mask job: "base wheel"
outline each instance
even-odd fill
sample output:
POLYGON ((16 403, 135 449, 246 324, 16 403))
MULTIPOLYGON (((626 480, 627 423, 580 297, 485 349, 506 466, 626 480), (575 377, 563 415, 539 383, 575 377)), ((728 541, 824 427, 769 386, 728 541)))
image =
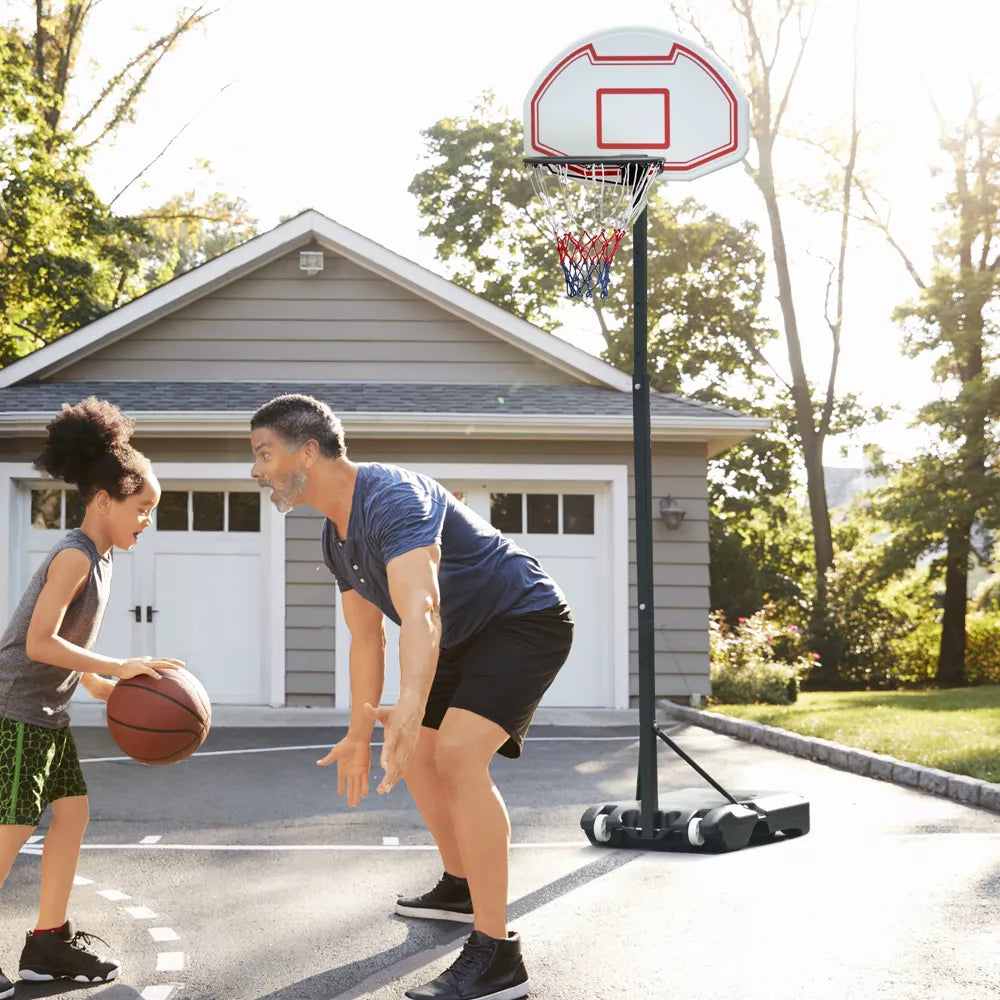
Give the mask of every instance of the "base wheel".
POLYGON ((699 847, 705 845, 705 839, 702 833, 701 826, 701 819, 695 816, 690 819, 687 826, 687 838, 690 845, 699 847))
POLYGON ((593 830, 593 835, 595 840, 602 843, 606 843, 610 841, 611 837, 611 833, 608 822, 608 815, 605 813, 601 813, 594 817, 593 830))

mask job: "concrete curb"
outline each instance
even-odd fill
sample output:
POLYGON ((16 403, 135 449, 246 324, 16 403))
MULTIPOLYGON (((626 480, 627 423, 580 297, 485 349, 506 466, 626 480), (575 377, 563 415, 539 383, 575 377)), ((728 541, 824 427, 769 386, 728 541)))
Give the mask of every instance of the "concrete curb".
POLYGON ((656 708, 667 718, 687 722, 732 737, 811 760, 853 773, 946 797, 966 805, 974 805, 1000 813, 1000 785, 945 771, 898 760, 889 756, 847 746, 823 739, 801 735, 774 727, 713 712, 681 706, 668 701, 659 701, 656 708))

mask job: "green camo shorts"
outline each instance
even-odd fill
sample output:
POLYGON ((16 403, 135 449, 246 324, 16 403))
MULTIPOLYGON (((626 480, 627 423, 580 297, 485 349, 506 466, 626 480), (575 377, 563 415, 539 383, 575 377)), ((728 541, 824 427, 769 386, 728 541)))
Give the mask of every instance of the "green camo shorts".
POLYGON ((74 741, 68 727, 52 729, 0 717, 0 825, 17 825, 36 826, 49 803, 62 798, 87 795, 87 790, 74 741))

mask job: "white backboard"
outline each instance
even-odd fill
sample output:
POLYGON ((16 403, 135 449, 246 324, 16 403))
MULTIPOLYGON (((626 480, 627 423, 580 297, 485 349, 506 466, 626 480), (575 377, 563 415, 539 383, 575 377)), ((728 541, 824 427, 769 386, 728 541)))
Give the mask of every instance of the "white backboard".
POLYGON ((660 29, 644 27, 615 28, 580 40, 558 55, 538 76, 524 100, 525 157, 571 157, 582 162, 595 158, 624 157, 655 157, 664 159, 663 177, 689 180, 742 160, 749 146, 749 102, 732 72, 715 54, 688 39, 660 29))

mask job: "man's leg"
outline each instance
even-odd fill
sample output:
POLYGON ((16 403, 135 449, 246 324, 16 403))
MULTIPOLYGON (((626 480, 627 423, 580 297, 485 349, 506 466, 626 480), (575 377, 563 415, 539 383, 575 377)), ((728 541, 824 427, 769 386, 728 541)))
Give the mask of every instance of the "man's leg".
POLYGON ((405 770, 404 779, 422 817, 439 850, 445 872, 458 877, 465 877, 465 868, 452 818, 452 812, 447 788, 438 772, 435 759, 438 731, 422 726, 417 747, 405 770))
POLYGON ((434 763, 451 813, 451 826, 471 892, 475 921, 474 928, 491 937, 506 940, 507 934, 506 921, 510 825, 506 807, 489 773, 489 765, 496 752, 508 739, 508 733, 495 723, 464 709, 450 708, 445 715, 435 741, 434 763))

